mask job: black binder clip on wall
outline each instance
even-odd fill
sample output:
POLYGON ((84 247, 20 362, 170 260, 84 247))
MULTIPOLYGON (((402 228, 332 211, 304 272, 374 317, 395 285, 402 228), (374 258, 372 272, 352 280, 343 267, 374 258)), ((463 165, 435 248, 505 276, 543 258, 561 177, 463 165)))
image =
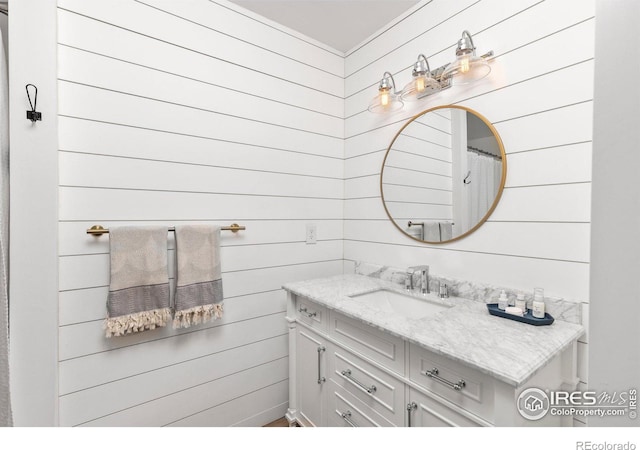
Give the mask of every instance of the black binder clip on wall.
POLYGON ((36 111, 37 99, 38 91, 36 86, 32 84, 27 84, 25 88, 27 93, 28 100, 31 107, 31 110, 26 111, 26 115, 28 120, 30 120, 34 123, 42 120, 42 114, 36 111), (31 85, 35 90, 33 103, 31 97, 29 91, 31 85))

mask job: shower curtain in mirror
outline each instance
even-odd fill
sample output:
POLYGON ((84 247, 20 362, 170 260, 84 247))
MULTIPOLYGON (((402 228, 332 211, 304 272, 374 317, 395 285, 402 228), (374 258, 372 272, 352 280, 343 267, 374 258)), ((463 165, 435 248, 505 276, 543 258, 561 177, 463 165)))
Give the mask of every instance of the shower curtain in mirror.
POLYGON ((500 160, 496 158, 479 154, 469 151, 467 154, 467 160, 471 183, 466 185, 468 189, 468 215, 470 224, 477 224, 486 214, 489 209, 492 205, 500 185, 502 170, 502 165, 500 160))
POLYGON ((1 35, 0 36, 0 187, 1 191, 0 196, 0 426, 12 426, 12 416, 9 385, 9 351, 8 306, 8 252, 9 188, 9 166, 8 85, 7 62, 1 35))

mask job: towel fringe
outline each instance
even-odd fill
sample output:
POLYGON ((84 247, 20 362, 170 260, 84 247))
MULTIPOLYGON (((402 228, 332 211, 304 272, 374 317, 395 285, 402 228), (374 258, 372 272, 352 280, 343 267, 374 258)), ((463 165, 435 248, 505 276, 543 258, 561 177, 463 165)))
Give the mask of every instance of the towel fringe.
POLYGON ((157 310, 144 311, 127 315, 107 318, 102 326, 106 331, 106 337, 108 338, 116 336, 120 336, 146 330, 152 330, 158 327, 165 327, 171 318, 171 308, 162 308, 157 310))
POLYGON ((219 304, 202 305, 184 310, 180 310, 175 312, 173 323, 173 329, 184 328, 188 328, 194 325, 210 322, 222 317, 223 310, 223 306, 220 302, 219 304))

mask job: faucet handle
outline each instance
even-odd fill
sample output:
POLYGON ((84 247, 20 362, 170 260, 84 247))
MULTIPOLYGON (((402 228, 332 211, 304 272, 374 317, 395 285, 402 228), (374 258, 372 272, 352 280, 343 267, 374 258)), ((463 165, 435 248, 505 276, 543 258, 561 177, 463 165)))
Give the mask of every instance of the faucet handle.
POLYGON ((415 272, 419 272, 421 276, 420 279, 422 293, 425 294, 430 292, 429 287, 429 265, 420 265, 408 267, 406 272, 405 287, 408 290, 413 290, 414 286, 413 279, 413 275, 415 272))
POLYGON ((404 279, 404 288, 408 291, 412 291, 413 289, 413 274, 415 273, 416 269, 415 267, 408 267, 407 270, 406 275, 404 279))

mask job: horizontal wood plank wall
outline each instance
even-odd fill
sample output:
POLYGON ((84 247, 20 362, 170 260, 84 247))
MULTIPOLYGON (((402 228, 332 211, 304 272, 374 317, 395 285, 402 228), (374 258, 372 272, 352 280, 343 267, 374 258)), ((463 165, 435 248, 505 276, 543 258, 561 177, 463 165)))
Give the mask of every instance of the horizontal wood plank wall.
MULTIPOLYGON (((180 2, 123 0, 116 3, 60 0, 58 6, 60 219, 59 246, 60 426, 259 426, 284 415, 288 403, 287 334, 283 282, 337 274, 343 271, 344 55, 221 0, 180 2), (221 253, 225 299, 225 316, 216 322, 176 331, 168 327, 119 338, 105 339, 102 327, 109 281, 109 238, 87 236, 84 231, 92 225, 214 223, 227 226, 234 221, 248 227, 241 233, 223 232, 221 253), (311 221, 318 226, 318 244, 305 245, 305 225, 311 221)), ((175 256, 173 233, 168 234, 169 261, 175 256)), ((171 283, 176 275, 170 263, 171 283)))
MULTIPOLYGON (((544 287, 547 295, 560 297, 583 304, 584 315, 588 317, 589 285, 590 202, 594 35, 594 2, 579 0, 435 0, 422 2, 410 15, 393 24, 347 54, 345 80, 345 261, 363 261, 400 267, 429 263, 432 273, 531 291, 534 286, 544 287), (469 237, 451 244, 439 245, 421 245, 398 232, 386 217, 379 195, 379 174, 386 147, 404 122, 419 111, 443 104, 457 104, 475 109, 493 123, 502 137, 507 154, 508 170, 505 191, 497 208, 487 223, 469 237), (491 76, 474 85, 456 87, 416 103, 407 103, 402 111, 388 115, 374 115, 366 111, 367 104, 376 93, 376 86, 385 71, 391 72, 400 88, 410 80, 411 67, 420 53, 426 54, 432 69, 453 60, 455 46, 463 30, 470 30, 479 54, 494 50, 491 76)), ((580 344, 580 377, 586 382, 585 358, 588 339, 583 337, 580 344)))

